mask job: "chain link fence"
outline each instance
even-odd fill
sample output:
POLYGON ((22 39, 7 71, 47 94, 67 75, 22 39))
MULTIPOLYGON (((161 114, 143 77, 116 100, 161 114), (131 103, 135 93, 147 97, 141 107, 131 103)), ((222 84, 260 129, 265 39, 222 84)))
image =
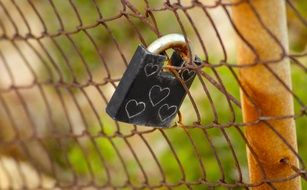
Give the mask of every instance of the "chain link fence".
MULTIPOLYGON (((305 163, 307 158, 307 146, 305 129, 307 122, 306 111, 307 93, 306 88, 307 54, 306 50, 307 38, 307 3, 303 1, 279 0, 286 5, 287 21, 290 51, 270 27, 256 5, 258 1, 188 0, 177 1, 165 0, 116 0, 112 1, 94 0, 85 1, 77 0, 0 0, 0 189, 182 189, 247 189, 264 186, 268 189, 277 189, 278 185, 288 181, 301 179, 303 188, 307 188, 305 163), (185 34, 193 51, 203 61, 200 67, 189 66, 197 75, 172 126, 166 129, 130 125, 112 120, 105 112, 106 105, 110 99, 138 44, 146 46, 160 36, 173 32, 185 34), (241 78, 241 74, 247 72, 250 76, 248 69, 260 66, 277 80, 272 83, 283 87, 282 96, 287 96, 294 100, 294 110, 291 114, 269 115, 263 113, 251 120, 243 120, 240 97, 246 97, 252 109, 261 110, 263 105, 270 107, 275 98, 268 100, 262 97, 260 92, 252 92, 241 78), (241 19, 234 14, 239 6, 248 6, 258 23, 277 47, 267 54, 278 51, 278 57, 264 61, 259 59, 259 52, 236 20, 241 19), (259 125, 270 130, 273 139, 280 139, 271 143, 281 144, 294 157, 294 161, 286 157, 281 157, 276 166, 258 157, 266 147, 259 147, 251 138, 255 131, 248 133, 249 128, 259 125), (236 56, 236 43, 242 41, 256 59, 246 64, 238 64, 239 60, 236 56), (282 126, 284 121, 296 122, 298 152, 295 143, 282 134, 283 130, 274 125, 282 126), (278 65, 284 61, 290 61, 292 86, 278 72, 278 65), (252 181, 248 166, 248 159, 254 159, 262 172, 258 181, 252 181), (289 168, 292 174, 272 179, 268 173, 281 173, 289 168)), ((261 136, 255 141, 267 141, 267 136, 261 136)), ((170 66, 165 66, 176 70, 183 69, 170 66)), ((254 81, 260 80, 256 75, 254 81)), ((263 40, 260 34, 259 43, 263 40)))

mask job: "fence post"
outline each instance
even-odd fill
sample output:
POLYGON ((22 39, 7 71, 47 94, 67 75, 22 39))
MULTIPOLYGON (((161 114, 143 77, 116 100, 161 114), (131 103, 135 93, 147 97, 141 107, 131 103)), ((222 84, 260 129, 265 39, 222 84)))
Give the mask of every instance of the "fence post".
MULTIPOLYGON (((241 3, 232 7, 233 21, 239 32, 243 37, 237 36, 237 62, 241 65, 249 64, 255 61, 256 56, 250 48, 249 45, 253 46, 258 55, 259 61, 277 60, 283 55, 288 54, 288 42, 285 3, 284 0, 254 0, 250 1, 241 1, 241 3), (279 48, 281 43, 283 48, 279 48), (255 14, 255 9, 258 14, 255 14), (273 34, 276 38, 274 40, 273 34)), ((291 90, 290 66, 288 58, 284 57, 281 61, 268 65, 262 65, 240 68, 239 71, 240 81, 242 85, 249 97, 241 91, 241 99, 243 111, 243 117, 245 122, 259 120, 261 116, 273 117, 278 116, 291 115, 294 113, 293 106, 293 98, 285 86, 286 84, 291 90), (252 99, 256 106, 249 100, 252 99), (276 76, 284 82, 278 80, 276 76)), ((287 177, 296 173, 290 168, 290 164, 298 167, 298 159, 284 142, 275 132, 279 133, 295 151, 297 151, 296 132, 294 119, 292 118, 277 120, 269 120, 267 123, 263 122, 250 126, 245 127, 246 138, 258 157, 259 165, 249 149, 247 152, 250 179, 251 183, 255 183, 260 182, 265 179, 269 180, 287 177), (265 177, 259 166, 260 163, 264 169, 265 177)), ((279 190, 291 189, 292 190, 297 190, 301 189, 300 178, 298 177, 291 180, 279 183, 272 183, 275 188, 279 190)), ((262 190, 272 189, 269 184, 263 184, 252 189, 262 190)))

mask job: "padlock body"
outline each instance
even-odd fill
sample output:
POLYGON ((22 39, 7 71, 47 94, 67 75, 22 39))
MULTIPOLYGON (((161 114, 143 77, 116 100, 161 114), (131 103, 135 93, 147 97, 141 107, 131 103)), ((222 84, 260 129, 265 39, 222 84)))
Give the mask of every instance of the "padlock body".
MULTIPOLYGON (((186 95, 186 91, 182 83, 188 88, 190 87, 196 73, 189 71, 180 71, 182 75, 178 76, 186 78, 182 82, 173 74, 162 70, 163 65, 166 57, 162 55, 155 55, 147 51, 141 44, 137 49, 111 99, 106 108, 107 113, 115 120, 133 124, 157 127, 167 127, 176 115, 186 95)), ((184 63, 180 56, 175 52, 172 56, 171 61, 174 66, 180 66, 184 63)))

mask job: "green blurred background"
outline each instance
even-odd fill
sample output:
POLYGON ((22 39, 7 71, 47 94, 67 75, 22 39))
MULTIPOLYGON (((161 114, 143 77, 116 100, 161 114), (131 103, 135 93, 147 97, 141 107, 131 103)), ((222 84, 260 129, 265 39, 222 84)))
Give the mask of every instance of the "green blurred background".
MULTIPOLYGON (((143 43, 149 44, 158 37, 148 23, 153 23, 150 16, 143 18, 147 6, 145 1, 133 0, 125 8, 120 1, 97 1, 97 8, 94 1, 77 0, 73 1, 52 0, 52 4, 48 1, 32 1, 41 16, 40 19, 27 1, 18 1, 17 5, 25 15, 31 31, 28 28, 14 4, 10 2, 2 2, 2 10, 9 9, 13 20, 17 23, 19 36, 26 36, 28 32, 36 36, 42 36, 39 40, 32 38, 10 41, 17 32, 7 14, 1 11, 1 21, 7 31, 1 31, 6 35, 0 46, 3 57, 1 63, 0 88, 5 89, 11 85, 22 86, 31 84, 36 76, 35 86, 23 89, 3 91, 0 112, 1 142, 9 142, 17 138, 23 139, 20 143, 0 144, 0 153, 7 157, 26 162, 61 185, 78 184, 87 184, 92 180, 96 185, 123 186, 129 178, 131 185, 140 186, 144 181, 158 187, 161 182, 179 184, 175 189, 187 189, 183 182, 196 182, 201 179, 214 185, 221 180, 231 184, 240 181, 240 171, 243 177, 243 182, 248 183, 248 176, 245 145, 242 135, 244 126, 232 126, 223 130, 213 125, 226 125, 232 122, 242 124, 241 109, 232 102, 230 107, 225 96, 213 83, 221 87, 217 73, 228 93, 239 101, 239 88, 236 80, 228 67, 203 68, 208 77, 201 77, 207 88, 213 103, 212 107, 199 78, 195 79, 190 91, 199 111, 202 125, 210 129, 176 127, 164 130, 154 130, 141 126, 137 127, 122 123, 117 124, 103 111, 114 90, 114 84, 105 82, 107 78, 120 79, 138 44, 143 43), (29 113, 22 109, 22 102, 18 96, 18 92, 24 101, 29 113), (12 71, 12 78, 8 75, 9 71, 4 65, 6 60, 12 71), (11 120, 5 108, 5 103, 13 115, 11 120), (45 27, 48 34, 58 34, 51 37, 42 34, 45 27), (16 137, 14 126, 17 126, 20 136, 16 137), (124 8, 126 15, 117 17, 124 8), (34 132, 42 138, 31 138, 34 132), (235 157, 232 152, 229 143, 233 146, 235 157), (139 135, 134 131, 144 131, 139 135), (42 93, 47 97, 45 103, 42 93), (20 47, 20 53, 15 46, 20 47), (34 68, 32 74, 29 68, 34 68), (214 117, 214 108, 217 113, 214 117), (98 6, 101 16, 97 11, 98 6)), ((200 35, 208 52, 206 57, 194 29, 183 11, 178 10, 178 16, 197 56, 211 64, 218 64, 224 61, 235 65, 234 31, 222 7, 206 9, 220 34, 227 53, 226 61, 220 44, 208 17, 199 6, 187 11, 200 35)), ((294 12, 287 9, 290 47, 291 53, 303 54, 306 50, 307 28, 298 19, 294 12)), ((163 34, 183 32, 173 12, 169 10, 156 11, 165 5, 162 0, 154 0, 148 4, 156 21, 159 32, 163 34)), ((306 105, 307 100, 306 79, 307 56, 298 58, 305 68, 291 63, 293 86, 293 90, 298 98, 306 105)), ((306 115, 296 117, 299 152, 303 160, 307 160, 307 147, 305 127, 307 123, 306 115)), ((199 120, 190 100, 187 96, 180 111, 183 116, 183 124, 189 126, 199 120)), ((307 13, 307 2, 302 0, 294 3, 306 19, 307 13)), ((303 108, 295 99, 295 113, 299 114, 303 108)), ((206 5, 213 5, 215 1, 202 1, 206 5)), ((206 189, 202 186, 194 185, 192 189, 206 189)), ((303 180, 303 189, 307 188, 307 181, 303 180)), ((183 1, 183 5, 190 6, 190 1, 183 1)), ((214 189, 226 189, 221 186, 214 189)))

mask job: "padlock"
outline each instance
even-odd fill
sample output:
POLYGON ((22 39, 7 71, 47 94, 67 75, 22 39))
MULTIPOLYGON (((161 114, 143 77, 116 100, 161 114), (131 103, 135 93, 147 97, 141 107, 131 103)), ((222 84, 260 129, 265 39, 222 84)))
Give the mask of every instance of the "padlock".
MULTIPOLYGON (((194 71, 189 69, 178 70, 177 79, 173 72, 165 71, 162 68, 167 58, 166 56, 161 54, 167 49, 172 48, 175 50, 170 59, 170 61, 173 66, 180 67, 185 66, 189 59, 189 51, 184 36, 179 34, 169 34, 158 39, 146 48, 141 45, 139 45, 122 78, 106 108, 106 112, 115 120, 132 124, 156 127, 168 127, 173 119, 176 115, 186 95, 186 91, 178 78, 178 75, 188 89, 190 87, 196 75, 194 71)), ((196 57, 195 59, 194 64, 200 64, 196 57)))

